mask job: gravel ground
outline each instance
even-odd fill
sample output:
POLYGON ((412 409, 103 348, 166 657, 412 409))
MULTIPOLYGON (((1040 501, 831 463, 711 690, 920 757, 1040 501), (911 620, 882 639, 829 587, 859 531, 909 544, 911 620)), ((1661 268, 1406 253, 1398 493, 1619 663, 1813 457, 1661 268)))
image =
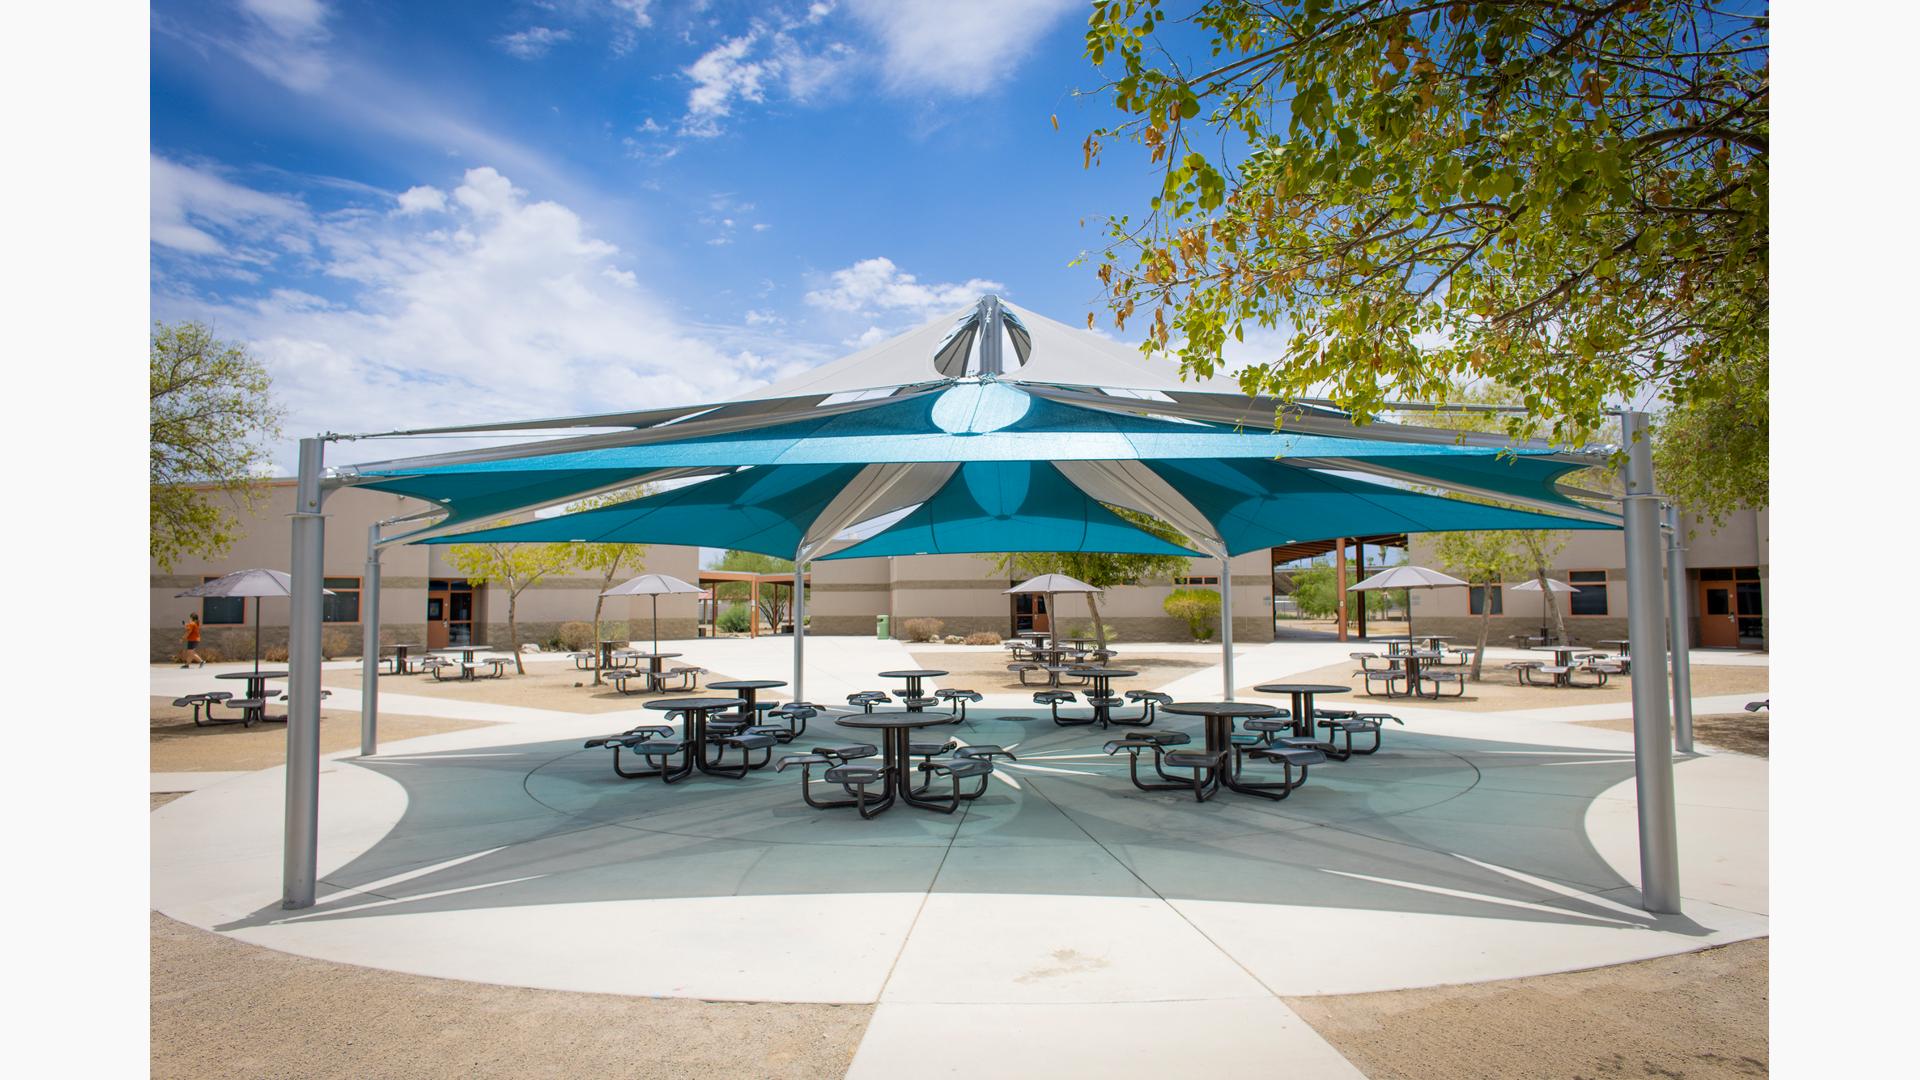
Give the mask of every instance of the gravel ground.
POLYGON ((1692 1080, 1763 1076, 1768 1074, 1768 940, 1762 939, 1630 964, 1518 980, 1358 995, 1288 999, 1288 1004, 1372 1080, 1426 1080, 1437 1077, 1525 1078, 1659 1077, 1692 1080))
MULTIPOLYGON (((285 724, 267 722, 248 729, 237 724, 193 726, 191 709, 174 707, 171 698, 150 697, 150 772, 252 771, 284 764, 287 737, 285 724)), ((392 715, 381 713, 379 731, 382 743, 488 725, 484 722, 392 715)), ((360 717, 358 711, 322 710, 321 751, 328 753, 360 746, 360 717)))
MULTIPOLYGON (((1769 757, 1769 719, 1766 712, 1705 715, 1696 715, 1694 719, 1695 738, 1697 743, 1761 757, 1769 757)), ((1629 718, 1603 721, 1585 721, 1580 724, 1610 730, 1631 732, 1634 726, 1629 718)))
POLYGON ((736 1003, 626 997, 528 989, 406 975, 304 958, 253 946, 179 923, 156 912, 151 915, 151 1073, 152 1077, 583 1077, 843 1077, 872 1013, 872 1006, 736 1003))

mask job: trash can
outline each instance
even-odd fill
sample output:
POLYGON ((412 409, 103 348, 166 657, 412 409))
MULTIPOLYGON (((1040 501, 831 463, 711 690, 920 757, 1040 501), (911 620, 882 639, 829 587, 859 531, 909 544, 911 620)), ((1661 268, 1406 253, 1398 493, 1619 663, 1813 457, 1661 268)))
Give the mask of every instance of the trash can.
POLYGON ((876 621, 876 638, 884 640, 890 638, 890 617, 887 615, 878 615, 876 621))

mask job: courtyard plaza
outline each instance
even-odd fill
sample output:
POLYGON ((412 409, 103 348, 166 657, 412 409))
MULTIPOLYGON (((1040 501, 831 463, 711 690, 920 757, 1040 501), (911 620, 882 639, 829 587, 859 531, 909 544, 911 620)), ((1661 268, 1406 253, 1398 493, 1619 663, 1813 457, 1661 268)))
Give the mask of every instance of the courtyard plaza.
MULTIPOLYGON (((529 678, 555 684, 532 697, 512 677, 478 688, 383 679, 381 751, 361 759, 356 741, 323 761, 319 902, 298 913, 280 909, 283 768, 155 772, 154 791, 192 791, 153 813, 153 907, 170 918, 232 939, 306 957, 414 975, 560 991, 747 1002, 871 1004, 849 1076, 924 1067, 926 1047, 966 1031, 965 1070, 993 1075, 1133 1073, 1203 1067, 1330 1077, 1362 1074, 1286 1000, 1475 983, 1603 967, 1762 937, 1767 931, 1767 761, 1707 745, 1675 759, 1684 914, 1657 916, 1640 909, 1630 702, 1603 691, 1541 689, 1522 704, 1367 700, 1359 684, 1336 704, 1395 714, 1379 754, 1312 766, 1308 783, 1283 801, 1138 791, 1103 743, 1125 732, 1055 726, 1030 695, 988 677, 993 649, 823 637, 808 649, 808 698, 826 705, 886 684, 876 672, 924 666, 966 673, 928 683, 983 691, 964 724, 927 729, 927 736, 1008 747, 983 796, 948 816, 903 806, 873 819, 804 805, 794 770, 674 784, 620 779, 585 739, 663 720, 637 696, 622 701, 560 656, 528 656, 529 678)), ((1117 688, 1157 689, 1181 701, 1218 700, 1223 688, 1216 644, 1121 643, 1122 655, 1163 658, 1117 688)), ((1341 669, 1362 642, 1286 641, 1235 648, 1235 681, 1249 686, 1341 669)), ((683 641, 673 646, 716 679, 790 676, 791 642, 766 638, 683 641)), ((1766 695, 1764 654, 1695 652, 1696 687, 1745 689, 1695 695, 1697 715, 1729 714, 1766 695)), ((358 719, 354 663, 327 665, 328 722, 358 719)), ((156 700, 218 687, 209 668, 152 670, 156 700)), ((866 738, 821 716, 783 753, 866 738)), ((280 727, 218 730, 200 741, 285 736, 280 727)), ((1199 720, 1162 715, 1152 729, 1199 733, 1199 720)), ((1490 651, 1488 681, 1502 682, 1504 650, 1490 651)))

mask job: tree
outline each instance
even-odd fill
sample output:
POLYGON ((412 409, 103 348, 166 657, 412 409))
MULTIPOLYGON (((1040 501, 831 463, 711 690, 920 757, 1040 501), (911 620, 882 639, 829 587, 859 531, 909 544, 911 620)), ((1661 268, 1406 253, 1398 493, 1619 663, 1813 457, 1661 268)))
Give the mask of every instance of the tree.
POLYGON ((191 321, 172 326, 155 322, 150 343, 150 554, 164 570, 184 555, 215 558, 225 553, 242 533, 239 519, 209 498, 216 493, 254 507, 263 490, 257 473, 270 462, 270 446, 279 435, 282 412, 270 395, 270 379, 264 367, 241 346, 217 340, 206 325, 191 321))
MULTIPOLYGON (((642 567, 648 546, 643 544, 605 543, 572 544, 573 564, 582 570, 600 575, 600 587, 595 590, 595 601, 592 619, 595 643, 602 639, 601 618, 604 605, 604 593, 624 571, 642 567)), ((647 485, 636 486, 588 498, 566 506, 567 512, 579 512, 622 503, 649 495, 653 489, 647 485)), ((594 685, 601 685, 602 669, 596 663, 594 670, 594 685)))
POLYGON ((1680 418, 1711 416, 1746 437, 1697 443, 1668 466, 1691 471, 1699 505, 1764 498, 1768 300, 1769 19, 1764 5, 1677 0, 1587 4, 1542 0, 1208 0, 1174 32, 1159 0, 1096 0, 1086 39, 1087 56, 1111 77, 1103 89, 1125 118, 1087 137, 1089 167, 1112 140, 1136 141, 1162 170, 1146 215, 1112 217, 1098 269, 1116 325, 1150 314, 1145 349, 1176 349, 1184 371, 1211 376, 1228 341, 1259 327, 1287 334, 1279 356, 1242 372, 1244 389, 1287 397, 1323 394, 1367 421, 1390 399, 1444 400, 1478 377, 1522 387, 1527 413, 1507 418, 1510 434, 1561 439, 1597 426, 1608 403, 1663 397, 1680 418), (1159 46, 1167 34, 1198 34, 1212 50, 1204 71, 1190 72, 1159 46))
MULTIPOLYGON (((1100 589, 1137 583, 1144 578, 1184 576, 1190 567, 1191 560, 1183 556, 1076 552, 1053 553, 1007 553, 994 557, 994 574, 1014 576, 1024 579, 1050 573, 1067 575, 1100 589)), ((1108 507, 1139 529, 1175 544, 1186 544, 1186 538, 1158 519, 1126 509, 1108 507)), ((1087 593, 1086 599, 1099 649, 1104 650, 1109 640, 1098 607, 1096 593, 1087 593)), ((1057 613, 1048 611, 1050 625, 1057 627, 1057 613)))
POLYGON ((517 599, 520 594, 543 578, 564 572, 575 564, 574 545, 566 543, 534 544, 480 543, 451 545, 447 552, 448 562, 474 585, 498 585, 506 592, 508 599, 508 633, 517 673, 525 674, 517 623, 517 599))
MULTIPOLYGON (((792 574, 794 569, 793 561, 756 552, 728 549, 714 569, 761 574, 792 574)), ((789 595, 785 599, 781 589, 769 589, 761 592, 759 597, 758 614, 767 624, 777 629, 787 621, 789 595)), ((748 601, 753 594, 745 582, 723 582, 716 585, 717 598, 738 601, 748 601)))
POLYGON ((1220 594, 1214 590, 1199 588, 1177 588, 1172 590, 1163 602, 1163 609, 1168 615, 1186 622, 1193 638, 1204 641, 1213 635, 1213 623, 1218 617, 1222 606, 1220 594))
POLYGON ((1437 555, 1450 573, 1481 589, 1483 596, 1477 645, 1469 676, 1472 681, 1480 681, 1490 625, 1493 590, 1527 569, 1525 559, 1515 548, 1511 533, 1503 531, 1457 532, 1443 534, 1437 546, 1437 555))

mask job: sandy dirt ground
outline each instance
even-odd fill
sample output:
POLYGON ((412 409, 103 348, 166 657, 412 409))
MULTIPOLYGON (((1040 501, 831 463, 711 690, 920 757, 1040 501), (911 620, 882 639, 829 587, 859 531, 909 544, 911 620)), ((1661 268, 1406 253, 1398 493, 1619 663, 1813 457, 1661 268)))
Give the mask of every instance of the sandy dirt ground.
MULTIPOLYGON (((1018 692, 1023 689, 1018 676, 1006 669, 1013 659, 1005 647, 981 647, 963 652, 950 651, 914 653, 914 661, 931 670, 947 670, 949 674, 937 680, 941 686, 974 690, 980 692, 1018 692)), ((1115 646, 1121 653, 1110 661, 1110 666, 1140 672, 1137 677, 1115 683, 1121 688, 1153 688, 1217 664, 1218 656, 1202 653, 1176 654, 1157 654, 1142 650, 1129 650, 1121 643, 1115 646)), ((1028 672, 1027 691, 1046 689, 1045 672, 1028 672)), ((1067 679, 1061 687, 1071 689, 1079 684, 1067 679)), ((891 680, 877 680, 877 685, 891 680)))
POLYGON ((1555 1078, 1660 1077, 1697 1080, 1768 1075, 1768 940, 1758 940, 1613 967, 1516 980, 1360 995, 1288 999, 1288 1004, 1372 1080, 1424 1080, 1435 1077, 1555 1078))
MULTIPOLYGON (((150 772, 253 771, 285 763, 286 727, 280 723, 264 723, 248 729, 236 724, 193 726, 191 709, 173 706, 171 698, 150 697, 150 772)), ((381 713, 379 731, 383 742, 485 726, 485 722, 396 715, 381 713)), ((322 710, 321 751, 328 753, 360 746, 360 717, 358 711, 322 710)))
MULTIPOLYGON (((1694 716, 1695 742, 1722 749, 1764 757, 1769 757, 1769 717, 1765 712, 1694 716)), ((1634 729, 1631 719, 1579 722, 1583 725, 1609 730, 1630 732, 1634 729)))
POLYGON ((263 1076, 338 1077, 732 1077, 835 1078, 844 1076, 873 1011, 870 1005, 728 1003, 599 995, 498 986, 391 973, 278 953, 188 926, 151 913, 151 1076, 158 1077, 263 1076))
MULTIPOLYGON (((686 696, 687 691, 671 691, 659 694, 622 694, 610 684, 592 685, 593 673, 565 664, 541 663, 529 666, 526 675, 514 674, 510 662, 502 678, 438 681, 427 675, 384 676, 379 683, 385 692, 588 714, 637 708, 650 697, 686 696)), ((362 684, 358 669, 328 669, 323 672, 322 683, 327 686, 357 688, 362 684)), ((712 673, 700 677, 698 692, 704 693, 709 681, 737 678, 726 674, 712 673)), ((680 661, 668 661, 669 668, 680 661)))
MULTIPOLYGON (((1370 698, 1365 693, 1363 680, 1355 676, 1359 663, 1348 661, 1307 672, 1288 675, 1285 681, 1353 686, 1352 694, 1341 697, 1341 708, 1348 700, 1388 707, 1395 702, 1462 711, 1504 711, 1631 701, 1631 679, 1612 675, 1604 687, 1579 686, 1564 687, 1516 685, 1515 675, 1500 666, 1504 661, 1488 661, 1480 683, 1466 682, 1464 696, 1455 698, 1450 687, 1442 698, 1388 698, 1382 693, 1370 698)), ((1695 697, 1752 693, 1756 699, 1765 697, 1769 687, 1769 669, 1761 666, 1698 665, 1692 667, 1692 689, 1695 697)), ((1240 690, 1254 698, 1253 685, 1265 679, 1255 679, 1240 690)))

